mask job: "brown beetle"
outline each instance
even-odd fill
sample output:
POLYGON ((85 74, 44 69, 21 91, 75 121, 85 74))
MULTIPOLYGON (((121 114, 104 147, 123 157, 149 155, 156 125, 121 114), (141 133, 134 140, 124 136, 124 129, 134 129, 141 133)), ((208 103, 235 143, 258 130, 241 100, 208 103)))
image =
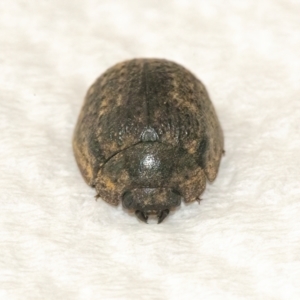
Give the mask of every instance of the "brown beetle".
POLYGON ((166 217, 171 209, 180 205, 182 197, 186 202, 198 200, 206 185, 206 179, 213 181, 217 174, 223 150, 223 134, 214 109, 204 86, 195 76, 183 67, 173 62, 161 59, 132 59, 118 64, 107 70, 89 89, 75 129, 73 144, 76 160, 83 176, 89 185, 96 188, 97 196, 116 206, 121 200, 125 209, 134 210, 139 219, 147 223, 148 214, 157 214, 159 224, 166 217))

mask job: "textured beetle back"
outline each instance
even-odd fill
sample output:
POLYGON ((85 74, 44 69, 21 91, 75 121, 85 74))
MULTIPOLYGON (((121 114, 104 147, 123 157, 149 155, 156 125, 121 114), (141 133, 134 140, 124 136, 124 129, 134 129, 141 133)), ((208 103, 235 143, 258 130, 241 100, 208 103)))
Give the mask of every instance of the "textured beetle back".
POLYGON ((196 161, 202 166, 209 180, 213 180, 216 175, 223 148, 223 136, 213 106, 203 85, 193 74, 178 64, 163 59, 136 59, 120 63, 109 69, 95 82, 89 90, 75 130, 74 140, 73 144, 76 158, 80 168, 87 182, 92 185, 101 166, 114 155, 125 149, 142 142, 156 141, 181 148, 195 156, 196 161))

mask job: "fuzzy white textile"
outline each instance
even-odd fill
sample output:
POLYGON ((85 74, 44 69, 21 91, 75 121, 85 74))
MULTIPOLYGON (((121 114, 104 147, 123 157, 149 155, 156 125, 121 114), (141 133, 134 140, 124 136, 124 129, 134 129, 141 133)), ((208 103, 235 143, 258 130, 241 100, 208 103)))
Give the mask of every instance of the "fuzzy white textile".
POLYGON ((300 11, 300 2, 296 0, 229 1, 183 0, 111 0, 58 0, 48 1, 0 0, 0 126, 1 132, 0 155, 0 299, 92 299, 158 300, 205 299, 300 299, 300 11), (154 221, 147 225, 142 223, 119 207, 115 208, 100 200, 94 201, 95 191, 86 185, 77 168, 71 146, 72 134, 86 91, 98 75, 117 62, 135 57, 154 57, 171 59, 187 67, 204 82, 215 106, 224 131, 226 152, 216 182, 208 185, 200 204, 183 205, 159 226, 154 221))

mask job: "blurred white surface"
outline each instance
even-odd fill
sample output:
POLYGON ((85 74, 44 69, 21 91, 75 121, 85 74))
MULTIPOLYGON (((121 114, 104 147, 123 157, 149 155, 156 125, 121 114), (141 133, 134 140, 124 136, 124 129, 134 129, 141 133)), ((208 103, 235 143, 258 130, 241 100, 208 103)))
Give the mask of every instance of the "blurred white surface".
POLYGON ((291 0, 239 1, 152 1, 148 0, 108 1, 84 0, 64 1, 14 1, 2 0, 0 4, 0 128, 1 132, 0 155, 0 299, 152 299, 231 299, 300 299, 300 55, 300 2, 291 0), (184 205, 161 224, 143 224, 120 207, 114 208, 102 201, 94 201, 95 191, 85 184, 74 160, 71 144, 72 133, 86 90, 98 75, 117 62, 134 57, 155 57, 171 59, 187 67, 203 81, 209 92, 224 130, 226 155, 223 159, 217 180, 205 190, 201 204, 184 205))

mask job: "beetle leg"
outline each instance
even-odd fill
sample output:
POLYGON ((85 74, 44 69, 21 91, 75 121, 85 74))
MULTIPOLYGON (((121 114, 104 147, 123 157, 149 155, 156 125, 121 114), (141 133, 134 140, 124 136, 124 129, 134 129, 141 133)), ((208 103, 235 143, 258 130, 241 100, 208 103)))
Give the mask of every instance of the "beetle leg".
POLYGON ((136 209, 135 213, 138 218, 139 219, 144 222, 147 223, 148 215, 141 211, 137 210, 136 209))
POLYGON ((166 210, 161 211, 157 214, 158 218, 158 224, 159 224, 167 217, 169 213, 169 209, 164 209, 166 210))

